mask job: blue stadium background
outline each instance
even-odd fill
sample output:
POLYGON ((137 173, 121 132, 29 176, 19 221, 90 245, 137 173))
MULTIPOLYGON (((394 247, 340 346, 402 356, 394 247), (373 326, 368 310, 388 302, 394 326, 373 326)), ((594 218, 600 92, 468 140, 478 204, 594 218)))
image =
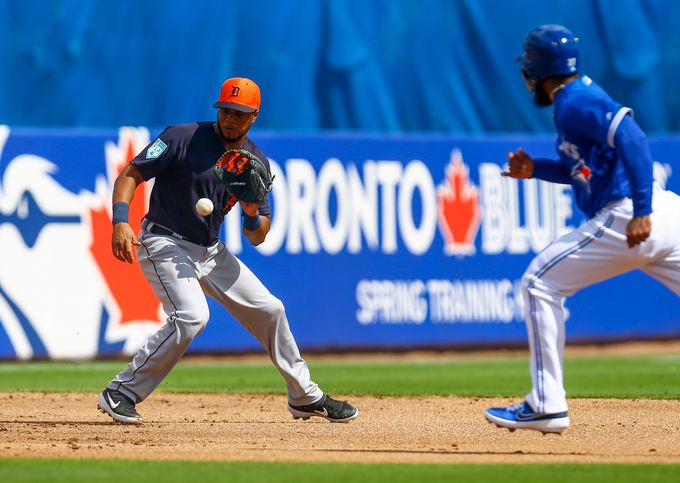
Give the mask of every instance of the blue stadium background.
POLYGON ((637 119, 648 132, 680 131, 680 43, 680 4, 673 0, 441 0, 197 0, 192 2, 167 0, 121 1, 41 0, 1 0, 0 15, 0 123, 18 126, 116 127, 122 125, 161 127, 174 123, 213 118, 212 103, 224 78, 247 75, 257 81, 263 89, 263 107, 257 128, 302 131, 329 129, 389 132, 431 131, 465 133, 550 131, 550 112, 537 112, 531 104, 515 63, 525 32, 541 23, 564 23, 581 37, 583 71, 608 88, 612 95, 635 110, 637 119))

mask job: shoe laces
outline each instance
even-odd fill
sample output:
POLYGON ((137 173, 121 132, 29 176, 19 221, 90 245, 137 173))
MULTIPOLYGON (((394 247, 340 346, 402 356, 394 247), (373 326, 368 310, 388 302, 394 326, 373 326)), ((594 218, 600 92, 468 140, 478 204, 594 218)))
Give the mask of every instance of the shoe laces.
POLYGON ((130 411, 136 413, 135 407, 135 403, 126 395, 118 391, 113 391, 113 390, 108 393, 112 395, 111 397, 115 396, 115 400, 120 403, 120 410, 130 411))
POLYGON ((524 407, 525 403, 523 400, 522 402, 512 405, 508 406, 506 409, 507 411, 512 412, 516 412, 520 410, 524 407))
POLYGON ((327 409, 339 411, 343 408, 343 402, 341 401, 335 400, 333 399, 329 396, 327 396, 325 402, 324 400, 323 406, 327 407, 327 409))

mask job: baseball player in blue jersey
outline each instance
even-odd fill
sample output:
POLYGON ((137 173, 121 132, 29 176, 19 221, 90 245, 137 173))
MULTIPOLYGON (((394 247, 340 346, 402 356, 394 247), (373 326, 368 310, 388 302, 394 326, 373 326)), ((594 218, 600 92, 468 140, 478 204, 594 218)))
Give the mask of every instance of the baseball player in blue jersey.
POLYGON ((333 422, 345 422, 358 417, 358 409, 347 402, 334 400, 314 383, 292 335, 282 302, 272 295, 244 263, 231 253, 219 239, 219 230, 226 214, 238 202, 243 215, 243 234, 254 246, 263 243, 270 227, 270 207, 267 199, 263 203, 239 201, 226 190, 212 171, 216 162, 225 151, 238 148, 245 149, 262 160, 270 172, 268 159, 246 134, 260 111, 260 91, 254 81, 244 78, 231 78, 223 83, 218 101, 213 105, 218 109, 217 122, 200 122, 168 127, 126 166, 115 181, 113 191, 113 225, 112 250, 115 257, 124 262, 133 263, 133 246, 145 275, 162 304, 168 319, 136 354, 128 366, 109 382, 98 398, 98 408, 121 423, 140 423, 142 419, 134 405, 145 400, 178 362, 192 341, 203 329, 209 318, 209 310, 205 295, 209 295, 221 304, 260 341, 286 382, 288 390, 288 409, 296 419, 318 416, 333 422), (141 231, 137 237, 128 223, 128 209, 137 185, 155 178, 148 212, 143 221, 141 231), (216 209, 206 215, 197 214, 195 207, 200 198, 208 198, 216 209))
POLYGON ((544 25, 528 32, 521 61, 523 78, 539 106, 554 105, 554 120, 557 132, 557 160, 532 158, 521 149, 509 154, 509 168, 503 175, 518 179, 535 178, 558 183, 571 184, 576 202, 588 219, 578 228, 555 241, 536 256, 525 273, 521 283, 531 359, 532 390, 521 403, 504 408, 490 408, 484 413, 488 420, 502 427, 560 433, 570 425, 563 379, 563 353, 565 342, 565 298, 583 288, 637 268, 663 283, 676 294, 680 295, 680 197, 653 184, 653 163, 645 135, 634 120, 630 109, 614 101, 600 86, 579 71, 578 39, 566 28, 556 25, 544 25))

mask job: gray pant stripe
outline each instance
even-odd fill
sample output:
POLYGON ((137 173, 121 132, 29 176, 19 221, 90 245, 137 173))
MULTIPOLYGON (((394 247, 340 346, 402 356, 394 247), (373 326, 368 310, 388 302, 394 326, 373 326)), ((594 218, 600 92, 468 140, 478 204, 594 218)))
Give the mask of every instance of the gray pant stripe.
POLYGON ((148 248, 144 243, 142 238, 140 241, 147 253, 148 260, 151 262, 155 272, 168 297, 168 299, 175 309, 175 314, 169 316, 168 323, 173 323, 173 329, 168 335, 146 359, 141 365, 134 370, 131 378, 125 381, 119 381, 117 389, 118 391, 124 383, 128 383, 134 380, 137 371, 143 367, 150 359, 177 330, 176 322, 175 321, 177 308, 170 296, 156 268, 155 264, 151 258, 148 248))

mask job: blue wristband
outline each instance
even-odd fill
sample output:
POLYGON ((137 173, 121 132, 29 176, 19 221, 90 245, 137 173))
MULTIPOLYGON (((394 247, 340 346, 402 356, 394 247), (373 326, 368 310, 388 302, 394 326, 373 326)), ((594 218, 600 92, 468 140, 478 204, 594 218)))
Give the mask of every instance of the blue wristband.
POLYGON ((253 216, 250 216, 246 214, 243 215, 244 219, 243 225, 246 230, 251 231, 255 231, 261 226, 262 222, 259 213, 253 216))
POLYGON ((114 225, 121 222, 128 223, 129 209, 129 205, 124 202, 117 202, 113 204, 112 214, 113 214, 112 220, 112 224, 114 225))

